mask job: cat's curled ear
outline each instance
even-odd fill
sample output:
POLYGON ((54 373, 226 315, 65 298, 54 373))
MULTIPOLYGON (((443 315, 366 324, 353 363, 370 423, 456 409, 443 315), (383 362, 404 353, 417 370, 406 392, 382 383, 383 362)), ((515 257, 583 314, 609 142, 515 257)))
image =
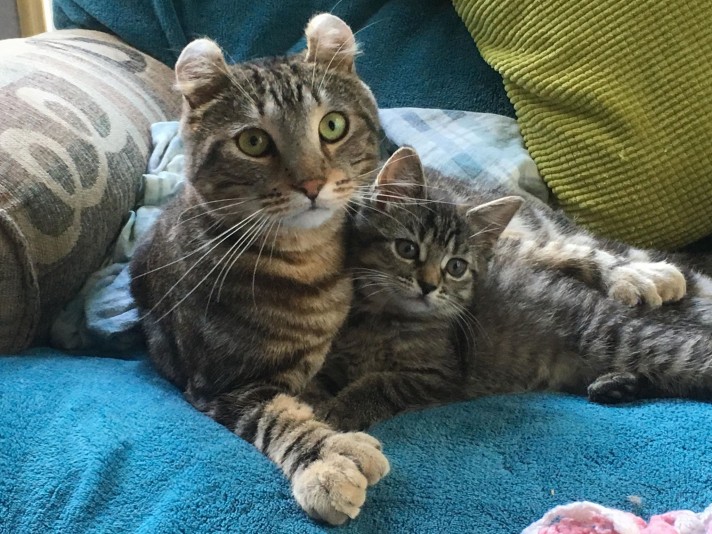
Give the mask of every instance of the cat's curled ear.
POLYGON ((502 233, 523 203, 524 199, 518 196, 508 196, 471 208, 465 213, 473 233, 472 238, 476 244, 488 250, 492 249, 502 233))
POLYGON ((405 146, 395 151, 382 167, 375 181, 374 187, 375 197, 379 207, 386 207, 390 204, 405 203, 426 199, 426 185, 424 172, 421 161, 417 153, 413 148, 405 146))
POLYGON ((179 56, 175 67, 177 87, 192 108, 199 107, 213 98, 217 92, 225 86, 228 80, 228 69, 222 52, 218 45, 212 40, 203 38, 195 40, 188 44, 179 56))
POLYGON ((315 62, 324 64, 329 69, 339 70, 350 72, 354 71, 354 59, 358 51, 354 35, 349 26, 341 19, 328 13, 322 13, 313 17, 309 22, 305 30, 307 45, 306 62, 315 62))

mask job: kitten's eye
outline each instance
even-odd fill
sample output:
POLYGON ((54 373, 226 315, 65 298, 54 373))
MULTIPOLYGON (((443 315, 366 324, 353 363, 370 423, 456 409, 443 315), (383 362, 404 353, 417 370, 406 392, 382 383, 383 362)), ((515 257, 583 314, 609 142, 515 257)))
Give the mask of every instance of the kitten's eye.
POLYGON ((348 122, 346 116, 338 112, 330 112, 323 117, 319 125, 319 135, 326 143, 333 143, 338 141, 344 137, 348 131, 348 122))
POLYGON ((403 239, 400 239, 395 242, 395 248, 397 253, 402 257, 410 260, 414 259, 418 256, 419 252, 419 248, 417 244, 411 241, 403 239))
POLYGON ((467 270, 468 264, 465 260, 458 258, 453 258, 448 261, 445 269, 448 274, 455 278, 459 278, 463 276, 467 270))
POLYGON ((270 136, 263 130, 256 128, 250 128, 239 134, 237 141, 238 146, 242 152, 251 157, 264 157, 269 151, 272 144, 270 136))

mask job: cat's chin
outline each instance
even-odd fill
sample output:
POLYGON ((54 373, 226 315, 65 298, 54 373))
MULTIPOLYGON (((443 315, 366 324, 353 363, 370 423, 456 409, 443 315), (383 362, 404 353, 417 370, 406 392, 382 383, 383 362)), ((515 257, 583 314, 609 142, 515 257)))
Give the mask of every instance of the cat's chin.
POLYGON ((335 211, 332 209, 324 207, 318 207, 314 209, 308 209, 299 213, 287 216, 282 219, 282 224, 284 228, 303 229, 313 229, 321 226, 334 216, 335 211))

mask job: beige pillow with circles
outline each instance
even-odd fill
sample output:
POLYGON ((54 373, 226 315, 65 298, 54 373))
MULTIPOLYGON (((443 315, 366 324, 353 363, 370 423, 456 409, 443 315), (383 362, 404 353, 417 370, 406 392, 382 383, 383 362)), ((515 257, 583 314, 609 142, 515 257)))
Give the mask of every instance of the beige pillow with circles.
POLYGON ((150 148, 150 124, 179 117, 180 98, 172 89, 174 78, 171 69, 105 33, 81 30, 63 30, 30 38, 0 41, 0 227, 0 352, 15 352, 35 343, 44 343, 53 318, 76 293, 91 272, 99 268, 130 209, 134 206, 150 148))

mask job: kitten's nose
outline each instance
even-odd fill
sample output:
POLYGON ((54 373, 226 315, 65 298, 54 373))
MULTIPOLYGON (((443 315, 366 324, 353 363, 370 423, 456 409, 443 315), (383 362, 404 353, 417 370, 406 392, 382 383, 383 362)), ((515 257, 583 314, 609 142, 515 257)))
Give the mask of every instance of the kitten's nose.
POLYGON ((433 291, 437 288, 437 286, 427 282, 420 280, 418 282, 423 294, 423 296, 425 296, 433 291))
POLYGON ((298 190, 302 192, 309 200, 315 200, 319 194, 324 184, 322 180, 312 179, 300 183, 293 187, 298 190))

